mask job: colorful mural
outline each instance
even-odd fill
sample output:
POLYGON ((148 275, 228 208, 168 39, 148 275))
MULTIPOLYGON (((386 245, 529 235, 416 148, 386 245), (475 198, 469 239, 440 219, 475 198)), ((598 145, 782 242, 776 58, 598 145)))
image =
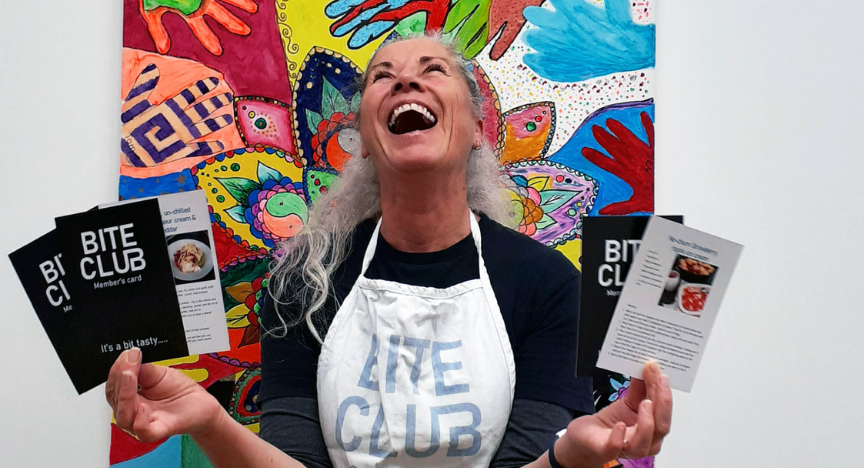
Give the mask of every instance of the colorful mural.
MULTIPOLYGON (((485 98, 486 137, 499 158, 511 204, 510 227, 563 252, 578 268, 581 251, 581 224, 585 216, 653 212, 654 96, 654 3, 646 0, 124 0, 119 194, 124 199, 190 190, 204 190, 208 199, 224 295, 231 351, 161 363, 181 370, 210 391, 236 420, 257 433, 260 418, 256 400, 260 380, 259 311, 268 281, 268 261, 271 250, 303 229, 309 210, 339 176, 344 164, 359 148, 359 136, 352 126, 359 101, 354 84, 376 48, 389 36, 441 29, 470 60, 485 98)), ((145 445, 112 425, 110 464, 116 467, 210 467, 190 438, 180 436, 145 445)), ((628 388, 626 377, 604 375, 596 386, 597 408, 612 402, 628 388)), ((654 466, 652 460, 620 460, 626 466, 654 466)))

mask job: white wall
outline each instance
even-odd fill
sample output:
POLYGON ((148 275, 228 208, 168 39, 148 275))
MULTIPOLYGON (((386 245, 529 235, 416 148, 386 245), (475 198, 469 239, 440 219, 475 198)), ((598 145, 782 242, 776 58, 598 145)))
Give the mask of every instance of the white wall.
MULTIPOLYGON (((854 0, 831 2, 754 0, 749 2, 664 0, 658 4, 656 211, 685 214, 689 224, 747 245, 713 335, 692 394, 676 393, 674 429, 658 462, 661 467, 837 466, 861 458, 859 439, 864 432, 862 314, 860 294, 864 287, 864 254, 861 249, 864 155, 864 58, 864 3, 854 0)), ((19 2, 0 2, 0 130, 4 255, 53 227, 53 216, 85 209, 116 197, 122 4, 115 0, 19 2)), ((5 369, 0 387, 0 465, 12 467, 107 467, 108 411, 99 388, 79 398, 66 378, 8 262, 0 268, 0 285, 5 304, 0 315, 0 348, 5 369)))

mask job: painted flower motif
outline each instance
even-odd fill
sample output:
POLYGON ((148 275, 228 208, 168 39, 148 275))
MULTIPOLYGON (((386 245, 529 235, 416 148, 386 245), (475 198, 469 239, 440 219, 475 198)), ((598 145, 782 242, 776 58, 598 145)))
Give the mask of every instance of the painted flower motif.
POLYGON ((550 182, 550 178, 545 176, 539 176, 528 178, 521 175, 511 175, 509 185, 508 183, 511 210, 509 214, 511 227, 526 235, 531 236, 535 235, 538 231, 559 223, 549 214, 571 201, 580 192, 574 191, 553 189, 550 182))
POLYGON ((626 380, 622 383, 621 383, 614 379, 610 378, 610 383, 614 391, 609 397, 609 401, 613 402, 621 398, 626 394, 630 384, 630 380, 626 380))
POLYGON ((259 317, 269 282, 270 272, 263 277, 257 278, 250 282, 246 281, 227 287, 226 291, 231 298, 240 303, 226 312, 226 318, 229 328, 245 328, 243 337, 238 348, 260 342, 260 330, 259 317))
POLYGON ((334 112, 329 119, 322 119, 317 126, 317 132, 310 141, 313 151, 313 165, 319 167, 325 167, 329 166, 341 172, 345 163, 354 152, 359 152, 359 132, 353 128, 354 112, 346 114, 339 112, 334 112))
POLYGON ((277 182, 271 179, 264 182, 261 189, 254 190, 249 194, 248 205, 244 212, 244 217, 249 224, 254 235, 274 244, 278 244, 298 234, 307 220, 308 211, 302 189, 298 190, 289 178, 284 177, 277 182))
MULTIPOLYGON (((315 103, 318 110, 306 107, 304 111, 306 132, 300 132, 309 136, 309 148, 311 152, 305 157, 309 166, 321 168, 331 168, 341 172, 350 156, 360 153, 360 143, 359 132, 352 126, 360 103, 360 94, 355 92, 347 98, 326 77, 322 77, 320 84, 320 97, 307 94, 306 90, 302 90, 303 102, 307 98, 315 103)), ((340 75, 329 77, 338 83, 345 78, 340 75)), ((326 62, 330 67, 324 69, 332 70, 333 64, 326 62)), ((311 91, 319 88, 313 85, 311 91)))
POLYGON ((306 198, 304 194, 302 181, 294 181, 275 170, 259 162, 258 171, 258 181, 242 178, 216 178, 237 201, 238 205, 225 210, 226 214, 239 223, 248 224, 252 235, 263 240, 265 245, 273 247, 284 241, 293 237, 301 231, 307 220, 308 210, 306 198))
POLYGON ((527 185, 527 178, 519 176, 513 178, 516 185, 509 190, 512 220, 517 223, 514 228, 523 234, 531 236, 537 232, 537 223, 541 221, 545 213, 543 209, 540 205, 542 202, 539 191, 534 187, 527 185))

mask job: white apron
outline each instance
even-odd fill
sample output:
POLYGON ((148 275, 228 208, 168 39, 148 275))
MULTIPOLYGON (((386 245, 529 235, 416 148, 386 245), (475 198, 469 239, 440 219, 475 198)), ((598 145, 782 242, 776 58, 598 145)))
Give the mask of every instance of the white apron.
POLYGON ((444 289, 422 287, 366 278, 365 273, 375 252, 381 223, 380 219, 365 253, 360 276, 336 314, 326 336, 318 363, 317 386, 320 422, 330 457, 335 468, 364 468, 376 466, 409 467, 487 467, 501 442, 510 414, 515 383, 515 366, 507 332, 482 259, 480 229, 473 215, 469 213, 472 234, 479 258, 479 278, 444 289))

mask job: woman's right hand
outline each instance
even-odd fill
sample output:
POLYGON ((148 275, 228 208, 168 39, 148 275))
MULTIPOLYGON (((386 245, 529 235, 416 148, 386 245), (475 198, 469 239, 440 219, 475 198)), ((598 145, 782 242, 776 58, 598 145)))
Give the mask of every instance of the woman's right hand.
POLYGON ((117 426, 125 431, 133 434, 143 442, 155 441, 174 435, 203 433, 216 424, 220 418, 227 414, 217 400, 193 380, 178 370, 167 367, 150 364, 141 365, 141 351, 135 348, 123 352, 116 360, 110 371, 106 387, 106 397, 112 408, 117 426))

